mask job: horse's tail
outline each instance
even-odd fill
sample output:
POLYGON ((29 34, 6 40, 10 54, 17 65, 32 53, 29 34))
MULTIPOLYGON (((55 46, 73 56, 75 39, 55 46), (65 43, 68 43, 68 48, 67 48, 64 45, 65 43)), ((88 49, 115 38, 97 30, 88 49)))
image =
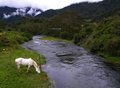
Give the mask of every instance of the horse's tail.
POLYGON ((40 73, 40 69, 36 62, 33 60, 33 65, 35 68, 37 73, 40 73))

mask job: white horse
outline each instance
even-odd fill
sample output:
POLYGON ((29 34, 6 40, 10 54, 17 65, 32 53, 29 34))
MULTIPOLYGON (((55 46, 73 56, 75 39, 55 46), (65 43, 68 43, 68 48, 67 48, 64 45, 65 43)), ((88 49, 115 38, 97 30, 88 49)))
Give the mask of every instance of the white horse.
POLYGON ((18 69, 20 69, 20 65, 27 65, 28 66, 27 71, 28 73, 29 68, 32 66, 34 66, 36 70, 37 73, 40 73, 40 71, 39 67, 35 61, 33 59, 29 58, 18 58, 14 60, 16 61, 15 62, 16 64, 18 69))

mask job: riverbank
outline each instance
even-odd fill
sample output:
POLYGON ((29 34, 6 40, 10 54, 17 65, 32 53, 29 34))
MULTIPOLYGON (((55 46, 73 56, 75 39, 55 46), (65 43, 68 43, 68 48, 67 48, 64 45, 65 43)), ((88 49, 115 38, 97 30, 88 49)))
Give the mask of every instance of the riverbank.
POLYGON ((18 71, 15 63, 15 59, 20 57, 27 58, 32 58, 39 64, 37 65, 44 64, 45 64, 45 58, 41 55, 36 53, 36 52, 24 49, 19 45, 31 39, 31 36, 28 36, 30 35, 22 32, 10 31, 2 31, 4 32, 0 32, 0 88, 49 88, 50 83, 46 73, 45 74, 42 70, 40 74, 37 74, 34 68, 35 67, 31 67, 28 73, 26 71, 27 67, 25 66, 21 66, 20 72, 18 71))
POLYGON ((99 52, 97 55, 104 58, 104 62, 107 64, 111 65, 111 66, 116 68, 120 68, 120 57, 116 56, 117 57, 113 56, 103 53, 99 52))
POLYGON ((73 41, 72 40, 68 40, 55 37, 49 36, 45 36, 39 39, 43 40, 56 41, 63 41, 69 43, 73 43, 73 41))
POLYGON ((0 53, 0 64, 1 62, 0 66, 1 70, 0 71, 0 88, 49 88, 50 84, 50 83, 47 76, 43 71, 39 74, 37 74, 34 68, 35 67, 31 67, 28 73, 26 71, 27 67, 23 66, 21 67, 20 72, 17 70, 15 62, 14 63, 15 58, 22 57, 28 58, 30 57, 34 59, 40 66, 41 62, 43 65, 45 62, 45 61, 44 57, 40 56, 38 60, 38 56, 40 55, 32 51, 26 50, 20 47, 16 49, 17 48, 8 47, 4 47, 0 53))

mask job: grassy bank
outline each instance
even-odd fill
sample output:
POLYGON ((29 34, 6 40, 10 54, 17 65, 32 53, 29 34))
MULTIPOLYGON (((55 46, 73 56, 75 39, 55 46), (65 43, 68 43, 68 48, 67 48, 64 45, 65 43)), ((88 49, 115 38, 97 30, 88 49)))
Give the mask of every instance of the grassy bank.
POLYGON ((68 40, 55 37, 47 36, 44 37, 39 39, 43 40, 56 41, 65 41, 63 42, 73 43, 72 40, 68 40))
POLYGON ((114 57, 116 56, 111 56, 111 55, 104 53, 100 53, 100 52, 96 55, 103 57, 104 58, 104 62, 111 65, 112 66, 116 66, 114 67, 120 68, 120 57, 118 56, 114 57))
POLYGON ((34 59, 38 64, 43 63, 41 64, 45 63, 45 61, 43 57, 41 56, 38 60, 38 56, 40 56, 36 53, 28 50, 26 50, 22 48, 14 49, 16 48, 4 48, 4 50, 0 52, 0 88, 48 88, 50 84, 48 80, 48 79, 47 75, 43 72, 42 72, 39 74, 37 74, 34 68, 35 67, 31 67, 28 73, 26 71, 27 67, 23 66, 21 67, 20 72, 17 70, 15 62, 14 63, 15 58, 22 57, 30 58, 28 57, 30 57, 34 59))
POLYGON ((33 58, 40 66, 40 64, 44 64, 45 62, 45 61, 44 57, 32 51, 26 50, 20 47, 19 44, 24 43, 22 42, 28 41, 31 37, 30 35, 25 33, 13 31, 2 31, 4 32, 0 32, 0 88, 49 88, 50 83, 46 74, 47 73, 42 72, 39 74, 38 75, 34 68, 35 67, 31 67, 28 73, 26 71, 27 67, 26 66, 22 66, 20 70, 20 73, 18 70, 15 63, 15 59, 19 57, 28 58, 33 58))

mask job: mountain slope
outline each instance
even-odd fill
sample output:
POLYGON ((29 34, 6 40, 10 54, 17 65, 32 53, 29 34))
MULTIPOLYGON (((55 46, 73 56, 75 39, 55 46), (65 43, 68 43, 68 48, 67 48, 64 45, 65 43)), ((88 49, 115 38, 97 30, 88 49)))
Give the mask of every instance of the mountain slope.
POLYGON ((41 17, 52 17, 56 15, 64 12, 65 11, 77 11, 79 15, 83 18, 88 19, 101 19, 101 18, 113 15, 116 11, 120 11, 120 0, 104 0, 100 2, 95 3, 97 2, 93 3, 85 2, 81 3, 73 4, 62 9, 56 10, 49 10, 42 13, 37 16, 41 17))

